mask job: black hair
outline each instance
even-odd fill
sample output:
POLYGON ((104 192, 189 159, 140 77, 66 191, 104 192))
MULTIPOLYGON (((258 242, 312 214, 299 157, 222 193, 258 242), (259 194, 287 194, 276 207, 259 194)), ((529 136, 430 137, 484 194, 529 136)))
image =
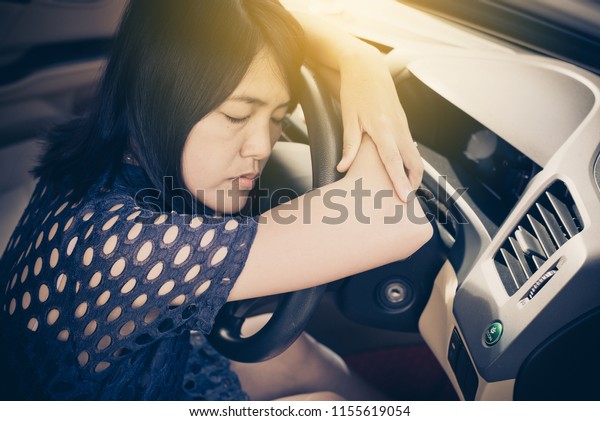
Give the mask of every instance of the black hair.
POLYGON ((119 171, 124 152, 130 150, 155 186, 161 189, 164 176, 175 180, 173 188, 184 188, 181 172, 181 156, 186 138, 195 124, 224 101, 238 85, 256 54, 265 47, 273 54, 290 90, 291 104, 296 104, 300 68, 303 58, 303 34, 298 22, 275 0, 131 0, 125 12, 92 108, 89 113, 57 127, 46 136, 46 149, 33 175, 55 182, 69 181, 79 197, 106 171, 114 175, 119 171))

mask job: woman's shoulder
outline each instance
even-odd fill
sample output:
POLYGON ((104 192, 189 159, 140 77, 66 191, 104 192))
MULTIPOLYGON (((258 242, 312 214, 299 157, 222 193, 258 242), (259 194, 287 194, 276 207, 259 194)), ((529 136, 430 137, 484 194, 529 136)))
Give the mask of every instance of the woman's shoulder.
POLYGON ((219 217, 171 212, 165 212, 136 198, 130 187, 119 183, 97 183, 81 197, 77 197, 67 185, 58 185, 40 180, 24 213, 8 244, 2 259, 3 270, 14 277, 11 290, 18 278, 25 280, 28 273, 36 276, 44 274, 54 278, 64 269, 79 276, 90 271, 103 271, 115 279, 130 273, 143 278, 151 277, 155 274, 185 279, 191 276, 185 269, 193 269, 192 260, 209 268, 216 267, 225 262, 243 264, 256 233, 257 219, 238 216, 219 217))
POLYGON ((79 199, 65 186, 48 185, 41 181, 6 256, 2 256, 7 278, 3 306, 11 331, 36 332, 37 337, 74 346, 80 368, 99 373, 122 358, 121 347, 134 351, 167 335, 177 334, 182 329, 192 329, 207 333, 211 328, 217 312, 225 302, 246 261, 257 227, 257 220, 240 217, 215 217, 152 211, 137 202, 129 189, 119 185, 96 185, 79 199))

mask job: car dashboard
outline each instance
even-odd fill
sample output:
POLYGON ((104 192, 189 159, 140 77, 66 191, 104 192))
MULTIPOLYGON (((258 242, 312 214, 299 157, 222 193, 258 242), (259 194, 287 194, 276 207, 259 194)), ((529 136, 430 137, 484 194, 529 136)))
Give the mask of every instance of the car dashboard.
MULTIPOLYGON (((414 89, 422 91, 415 99, 407 95, 401 102, 427 108, 407 110, 414 137, 426 147, 420 148, 427 167, 424 185, 445 199, 447 212, 456 214, 452 232, 455 242, 449 255, 448 265, 435 280, 434 293, 449 293, 436 307, 433 296, 420 319, 420 330, 427 341, 437 342, 437 356, 449 369, 465 398, 499 397, 495 389, 501 387, 503 398, 532 399, 543 395, 548 383, 529 379, 534 353, 547 353, 561 328, 571 329, 589 317, 596 317, 600 294, 593 275, 598 269, 598 233, 593 218, 599 214, 598 185, 594 170, 598 154, 597 76, 585 78, 576 70, 547 59, 499 56, 441 58, 413 62, 406 68, 411 74, 398 84, 400 93, 414 89), (517 379, 535 383, 526 389, 506 386, 517 379)), ((564 360, 575 357, 566 346, 564 360)))
POLYGON ((462 400, 553 399, 597 399, 600 395, 593 355, 600 342, 592 332, 600 317, 600 286, 597 275, 600 265, 600 182, 599 178, 600 122, 600 78, 595 74, 562 61, 533 53, 397 3, 380 1, 366 12, 356 1, 345 1, 339 10, 325 17, 381 49, 386 56, 414 138, 418 143, 425 167, 424 179, 419 194, 448 251, 417 324, 419 331, 440 362, 462 400))

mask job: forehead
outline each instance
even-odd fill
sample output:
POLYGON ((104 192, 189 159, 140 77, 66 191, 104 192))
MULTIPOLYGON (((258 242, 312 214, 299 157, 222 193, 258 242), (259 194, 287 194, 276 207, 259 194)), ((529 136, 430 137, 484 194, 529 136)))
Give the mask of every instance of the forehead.
POLYGON ((273 56, 266 49, 262 49, 255 57, 242 80, 229 97, 228 101, 253 98, 267 105, 278 105, 288 102, 290 99, 289 89, 278 64, 273 56))

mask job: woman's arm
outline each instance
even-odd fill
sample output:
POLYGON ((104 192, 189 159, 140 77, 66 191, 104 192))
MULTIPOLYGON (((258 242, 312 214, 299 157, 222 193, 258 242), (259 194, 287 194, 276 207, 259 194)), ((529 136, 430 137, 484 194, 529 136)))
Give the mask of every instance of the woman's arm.
POLYGON ((404 111, 398 99, 394 84, 382 54, 374 48, 312 14, 300 12, 292 12, 303 28, 305 33, 307 60, 329 84, 333 92, 339 95, 342 107, 342 115, 344 131, 344 150, 343 157, 338 166, 338 170, 342 172, 347 171, 357 154, 363 133, 368 134, 374 141, 379 155, 396 191, 402 200, 406 200, 410 191, 418 187, 421 181, 423 172, 423 163, 412 138, 404 111))
POLYGON ((344 178, 322 188, 311 191, 300 197, 263 214, 248 259, 229 296, 229 300, 237 300, 297 290, 325 283, 408 257, 429 240, 432 234, 432 229, 417 201, 413 199, 405 203, 398 198, 380 160, 374 143, 366 135, 352 166, 344 178))

